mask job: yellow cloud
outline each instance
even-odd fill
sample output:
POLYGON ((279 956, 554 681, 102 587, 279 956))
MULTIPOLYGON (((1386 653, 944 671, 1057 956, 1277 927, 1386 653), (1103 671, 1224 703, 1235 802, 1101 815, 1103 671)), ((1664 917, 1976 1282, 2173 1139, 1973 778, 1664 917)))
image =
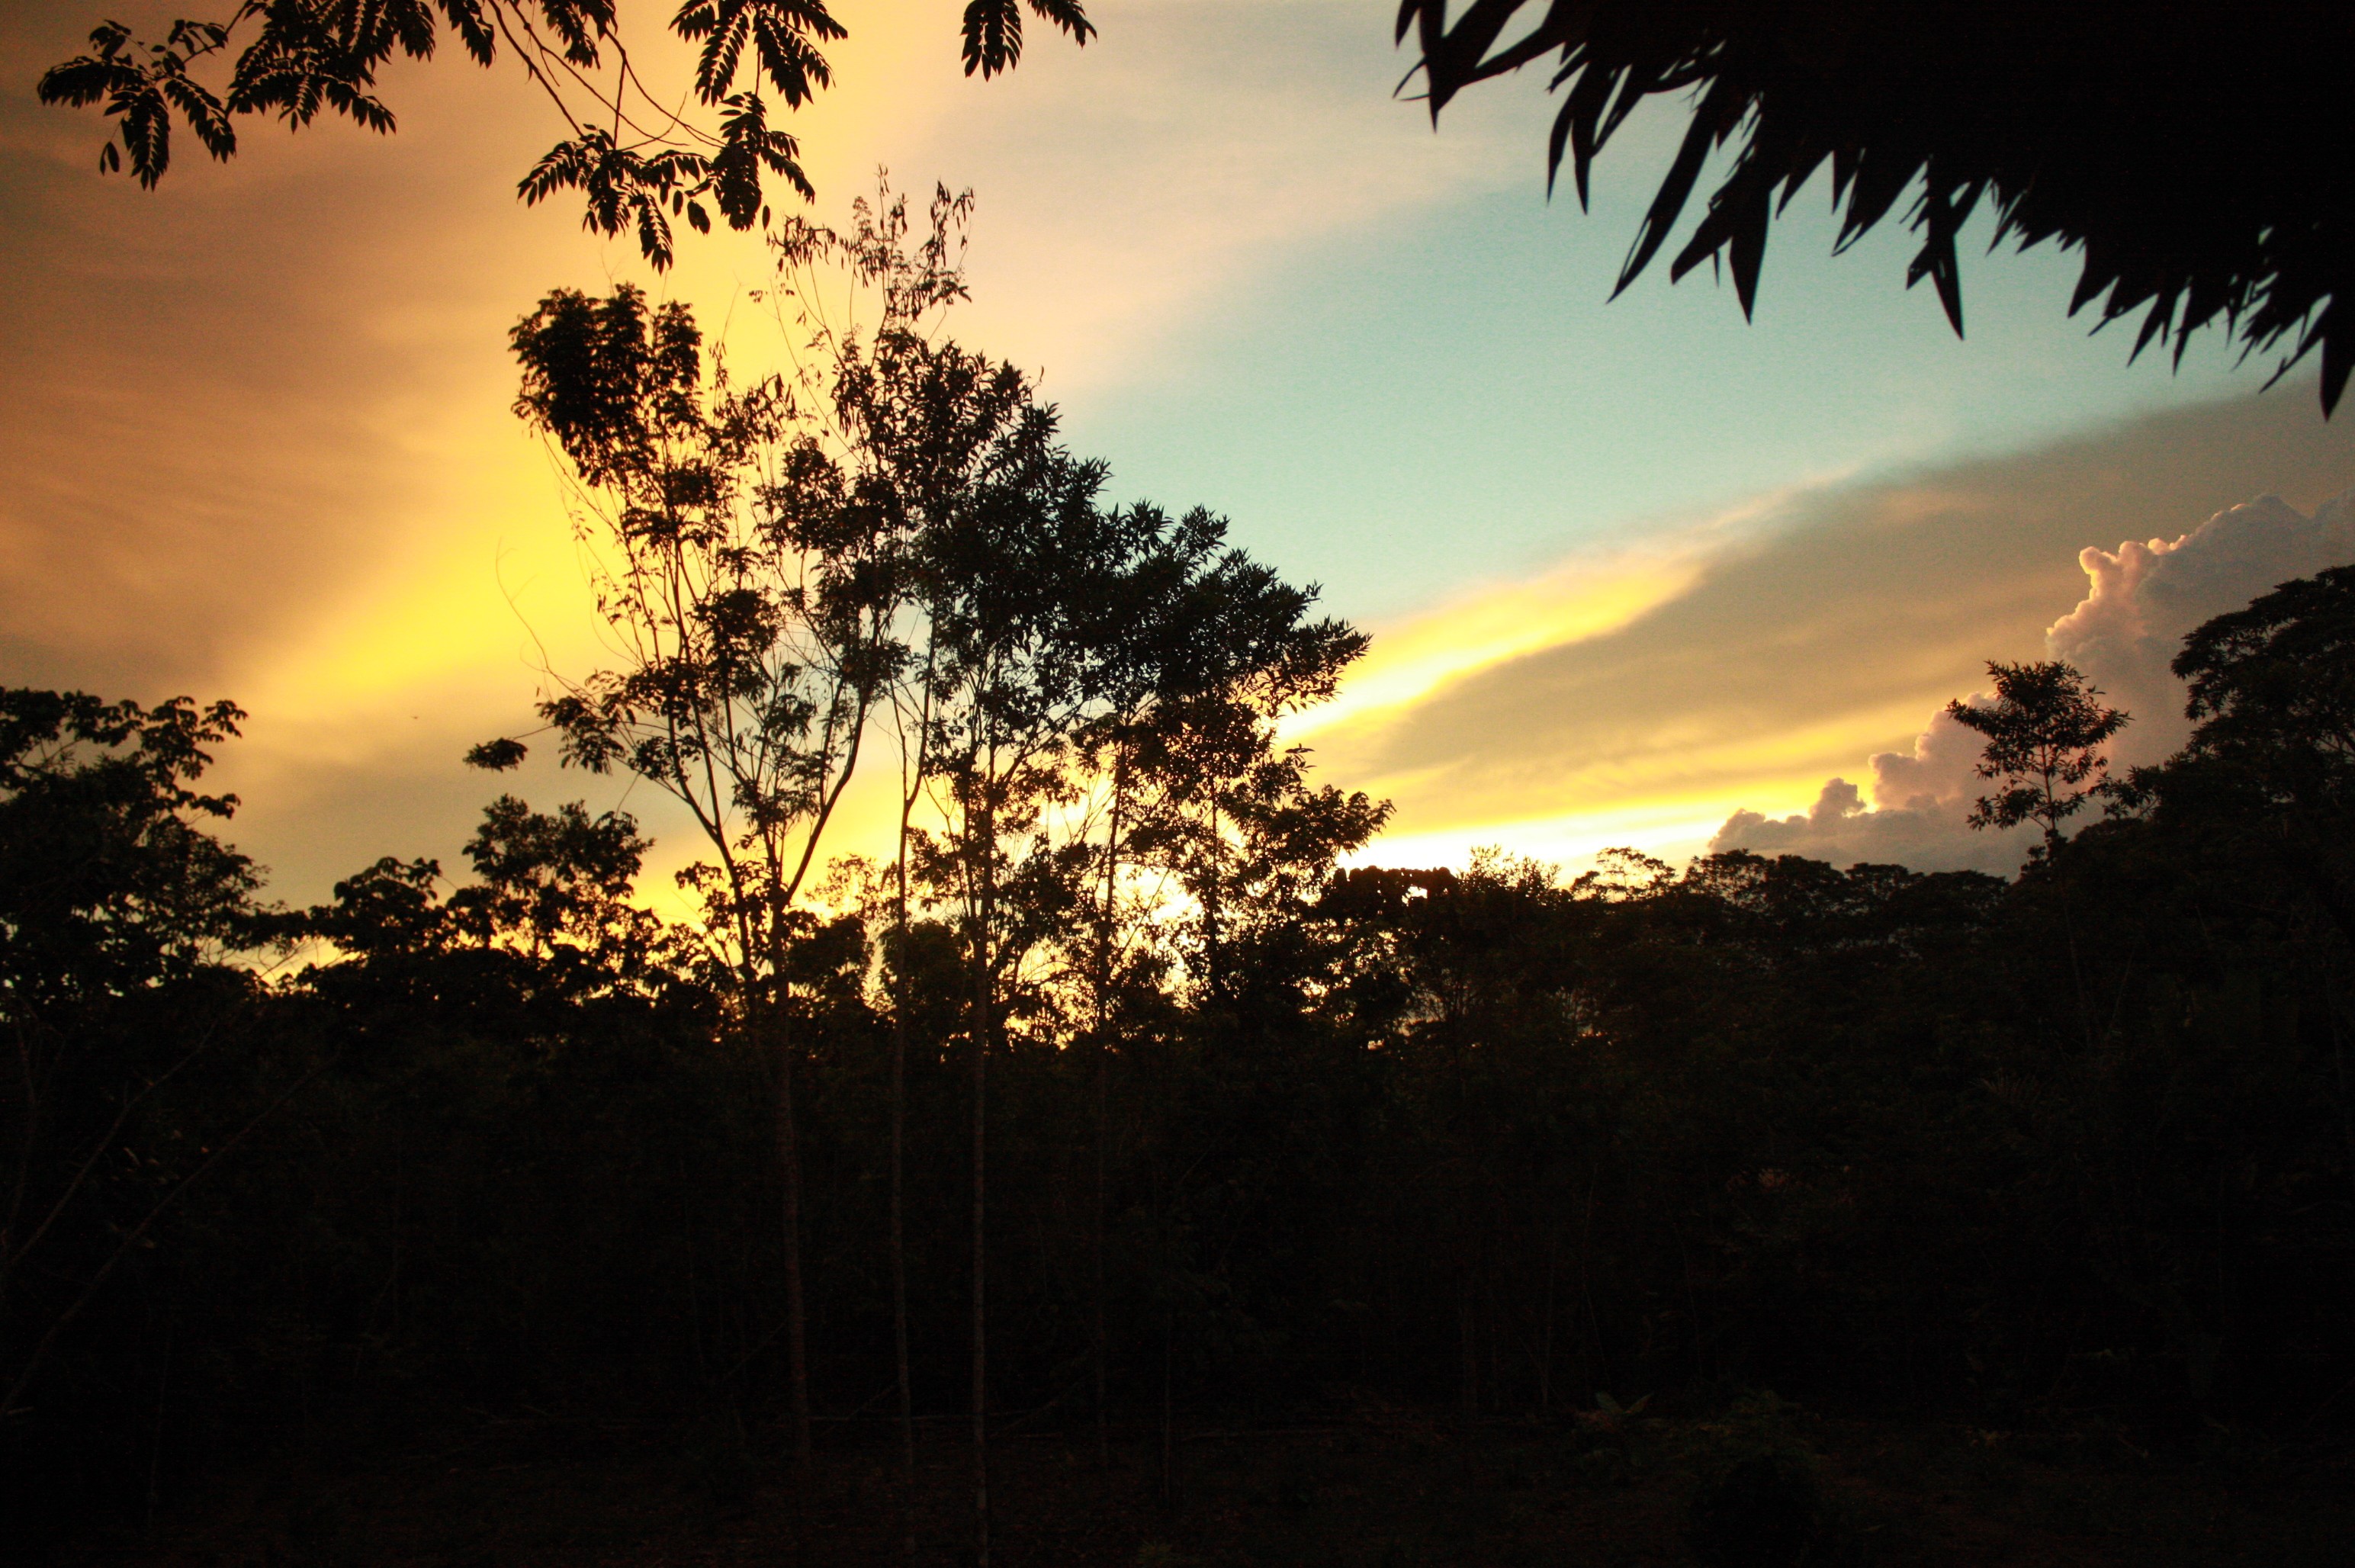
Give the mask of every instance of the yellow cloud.
POLYGON ((1449 685, 1529 653, 1568 645, 1616 631, 1691 589, 1710 562, 1769 518, 1804 486, 1790 486, 1752 498, 1695 522, 1614 549, 1580 552, 1524 581, 1483 585, 1394 624, 1376 628, 1370 651, 1349 674, 1333 702, 1286 718, 1285 739, 1305 742, 1323 732, 1371 726, 1449 685))
POLYGON ((1375 861, 1461 861, 1474 846, 1492 842, 1555 859, 1619 843, 1689 853, 1737 808, 1776 814, 1806 809, 1829 775, 1869 780, 1873 752, 1906 750, 1927 715, 1982 682, 1985 659, 2039 656, 2046 626, 2082 595, 2081 548, 2180 528, 2222 504, 2271 489, 2308 504, 2342 488, 2350 476, 2343 440, 2286 399, 2243 399, 2145 418, 2043 447, 1866 482, 1825 483, 1763 498, 1654 552, 1578 560, 1528 584, 1499 587, 1398 627, 1326 720, 1302 724, 1327 778, 1394 801, 1393 829, 1363 857, 1375 861))

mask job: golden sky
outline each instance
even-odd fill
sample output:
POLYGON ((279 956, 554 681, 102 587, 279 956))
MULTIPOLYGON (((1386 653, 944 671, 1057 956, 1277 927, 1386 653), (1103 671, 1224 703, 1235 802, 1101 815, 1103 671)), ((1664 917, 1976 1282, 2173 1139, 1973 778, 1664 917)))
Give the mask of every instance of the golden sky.
MULTIPOLYGON (((1756 327, 1701 279, 1602 303, 1661 142, 1638 125, 1590 218, 1544 202, 1539 160, 1546 108, 1533 83, 1468 99, 1438 133, 1389 93, 1403 66, 1369 0, 1106 0, 1086 51, 1041 36, 1009 80, 967 81, 956 62, 954 4, 847 7, 836 91, 794 123, 831 218, 886 165, 902 187, 973 186, 981 201, 962 337, 1040 372, 1079 449, 1113 460, 1113 495, 1225 511, 1241 541, 1377 632, 1376 650, 1333 709, 1300 726, 1330 777, 1399 802, 1378 859, 1457 859, 1481 841, 1573 859, 1612 841, 1690 852, 1734 809, 1800 810, 1827 777, 1900 747, 1992 656, 2028 656, 2085 591, 2079 549, 2185 532, 2211 512, 2269 491, 2307 510, 2355 482, 2347 421, 2323 425, 2303 377, 2258 398, 2262 371, 2205 350, 2178 377, 2062 320, 2069 269, 2054 257, 1987 262, 1973 277, 1974 336, 1955 344, 1927 299, 1901 290, 1902 237, 1832 264, 1823 221, 1778 241, 1756 327)), ((749 293, 766 279, 757 241, 689 239, 670 278, 580 229, 574 207, 520 208, 513 181, 557 133, 543 104, 455 59, 388 76, 398 135, 251 125, 234 165, 207 165, 191 145, 156 193, 96 174, 97 121, 31 101, 39 69, 72 51, 97 13, 75 0, 44 0, 0 13, 0 679, 141 697, 229 695, 253 714, 221 773, 247 801, 233 832, 298 900, 382 853, 455 855, 492 783, 457 766, 465 744, 525 724, 543 665, 578 674, 599 651, 551 462, 514 421, 506 328, 548 289, 637 280, 692 303, 743 357, 775 352, 749 293)), ((623 792, 534 763, 521 785, 538 803, 623 792)), ((654 803, 633 797, 673 862, 688 848, 654 803)), ((635 48, 655 72, 677 66, 639 33, 635 48)))

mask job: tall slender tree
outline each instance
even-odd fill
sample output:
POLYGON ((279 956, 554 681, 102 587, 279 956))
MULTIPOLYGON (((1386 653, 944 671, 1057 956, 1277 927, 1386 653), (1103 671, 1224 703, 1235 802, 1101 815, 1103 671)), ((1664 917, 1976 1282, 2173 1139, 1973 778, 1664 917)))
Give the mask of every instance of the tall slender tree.
POLYGON ((927 880, 954 910, 966 968, 965 1038, 969 1059, 971 1248, 971 1414, 975 1559, 986 1567, 990 1556, 987 1403, 987 1061, 1005 1046, 1007 1006, 1023 985, 1023 962, 1044 936, 1021 896, 1053 880, 1045 812, 1068 788, 1074 737, 1096 688, 1103 650, 1090 640, 1084 586, 1116 571, 1121 532, 1095 505, 1103 468, 1074 459, 1058 443, 1055 416, 1009 367, 999 367, 1000 383, 1021 397, 975 485, 922 536, 932 651, 929 750, 943 833, 916 842, 927 880))
POLYGON ((854 222, 844 231, 791 221, 778 239, 779 296, 814 352, 810 367, 843 449, 839 461, 809 455, 807 464, 831 465, 830 485, 866 519, 868 536, 885 542, 872 582, 872 608, 890 631, 895 675, 885 690, 899 760, 890 964, 892 1022, 888 1246, 891 1278, 895 1378, 901 1445, 903 1547, 913 1552, 914 1435, 905 1258, 906 1072, 909 1046, 910 855, 915 812, 931 789, 940 753, 947 650, 940 635, 945 596, 970 591, 946 564, 943 541, 971 524, 972 509, 1023 465, 1025 443, 1036 444, 1030 385, 1016 371, 964 350, 938 331, 942 312, 964 296, 961 256, 972 200, 935 187, 922 237, 915 240, 906 199, 885 186, 854 206, 854 222), (829 283, 839 272, 876 303, 873 322, 828 318, 829 283))
MULTIPOLYGON (((558 683, 540 713, 560 738, 565 762, 602 772, 621 765, 685 805, 713 856, 681 875, 705 906, 716 967, 728 977, 739 1025, 773 1055, 792 1451, 806 1459, 811 1443, 803 1254, 801 1174, 789 947, 809 923, 796 904, 858 763, 868 716, 894 669, 888 564, 893 538, 889 516, 865 505, 810 427, 824 413, 782 377, 734 387, 682 304, 651 307, 629 286, 601 302, 567 290, 551 293, 513 333, 525 377, 517 411, 563 450, 584 505, 583 539, 598 550, 597 602, 623 660, 616 667, 558 683)), ((522 753, 514 743, 478 750, 476 761, 511 766, 522 753)))

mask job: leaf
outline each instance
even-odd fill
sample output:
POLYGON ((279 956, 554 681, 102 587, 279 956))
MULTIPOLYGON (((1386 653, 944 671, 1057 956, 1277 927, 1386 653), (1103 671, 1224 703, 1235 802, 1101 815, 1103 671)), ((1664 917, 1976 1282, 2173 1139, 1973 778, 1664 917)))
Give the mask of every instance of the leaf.
POLYGON ((962 20, 964 73, 989 78, 1018 63, 1022 44, 1019 0, 968 0, 962 20))
POLYGON ((470 747, 464 754, 464 763, 468 767, 495 772, 510 771, 519 766, 527 757, 527 749, 523 742, 510 738, 499 738, 470 747))

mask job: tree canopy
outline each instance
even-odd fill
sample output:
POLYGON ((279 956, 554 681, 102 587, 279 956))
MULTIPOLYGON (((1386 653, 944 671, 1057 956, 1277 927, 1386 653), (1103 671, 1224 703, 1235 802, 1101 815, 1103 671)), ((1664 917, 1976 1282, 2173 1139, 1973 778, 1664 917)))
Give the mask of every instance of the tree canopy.
POLYGON ((1633 240, 1616 284, 1624 291, 1664 248, 1714 156, 1721 171, 1698 223, 1669 265, 1675 278, 1707 261, 1729 266, 1745 315, 1753 307, 1770 227, 1816 175, 1828 171, 1843 249, 1882 222, 1912 193, 1906 221, 1923 238, 1906 283, 1931 280, 1956 332, 1964 320, 1956 240, 1984 202, 1995 214, 1994 244, 2056 242, 2083 258, 2072 314, 2098 300, 2100 322, 2142 314, 2135 351, 2172 338, 2178 356, 2198 330, 2221 321, 2252 352, 2284 348, 2282 370, 2319 349, 2323 409, 2334 409, 2355 361, 2355 200, 2345 175, 2344 69, 2355 52, 2355 11, 2313 0, 2266 0, 2245 5, 2091 0, 2065 5, 1915 0, 1872 5, 1833 0, 1477 0, 1456 11, 1444 0, 1401 0, 1397 36, 1414 34, 1433 118, 1465 88, 1545 60, 1561 103, 1547 148, 1550 173, 1568 159, 1582 204, 1595 157, 1647 97, 1683 94, 1690 106, 1683 141, 1633 240))

